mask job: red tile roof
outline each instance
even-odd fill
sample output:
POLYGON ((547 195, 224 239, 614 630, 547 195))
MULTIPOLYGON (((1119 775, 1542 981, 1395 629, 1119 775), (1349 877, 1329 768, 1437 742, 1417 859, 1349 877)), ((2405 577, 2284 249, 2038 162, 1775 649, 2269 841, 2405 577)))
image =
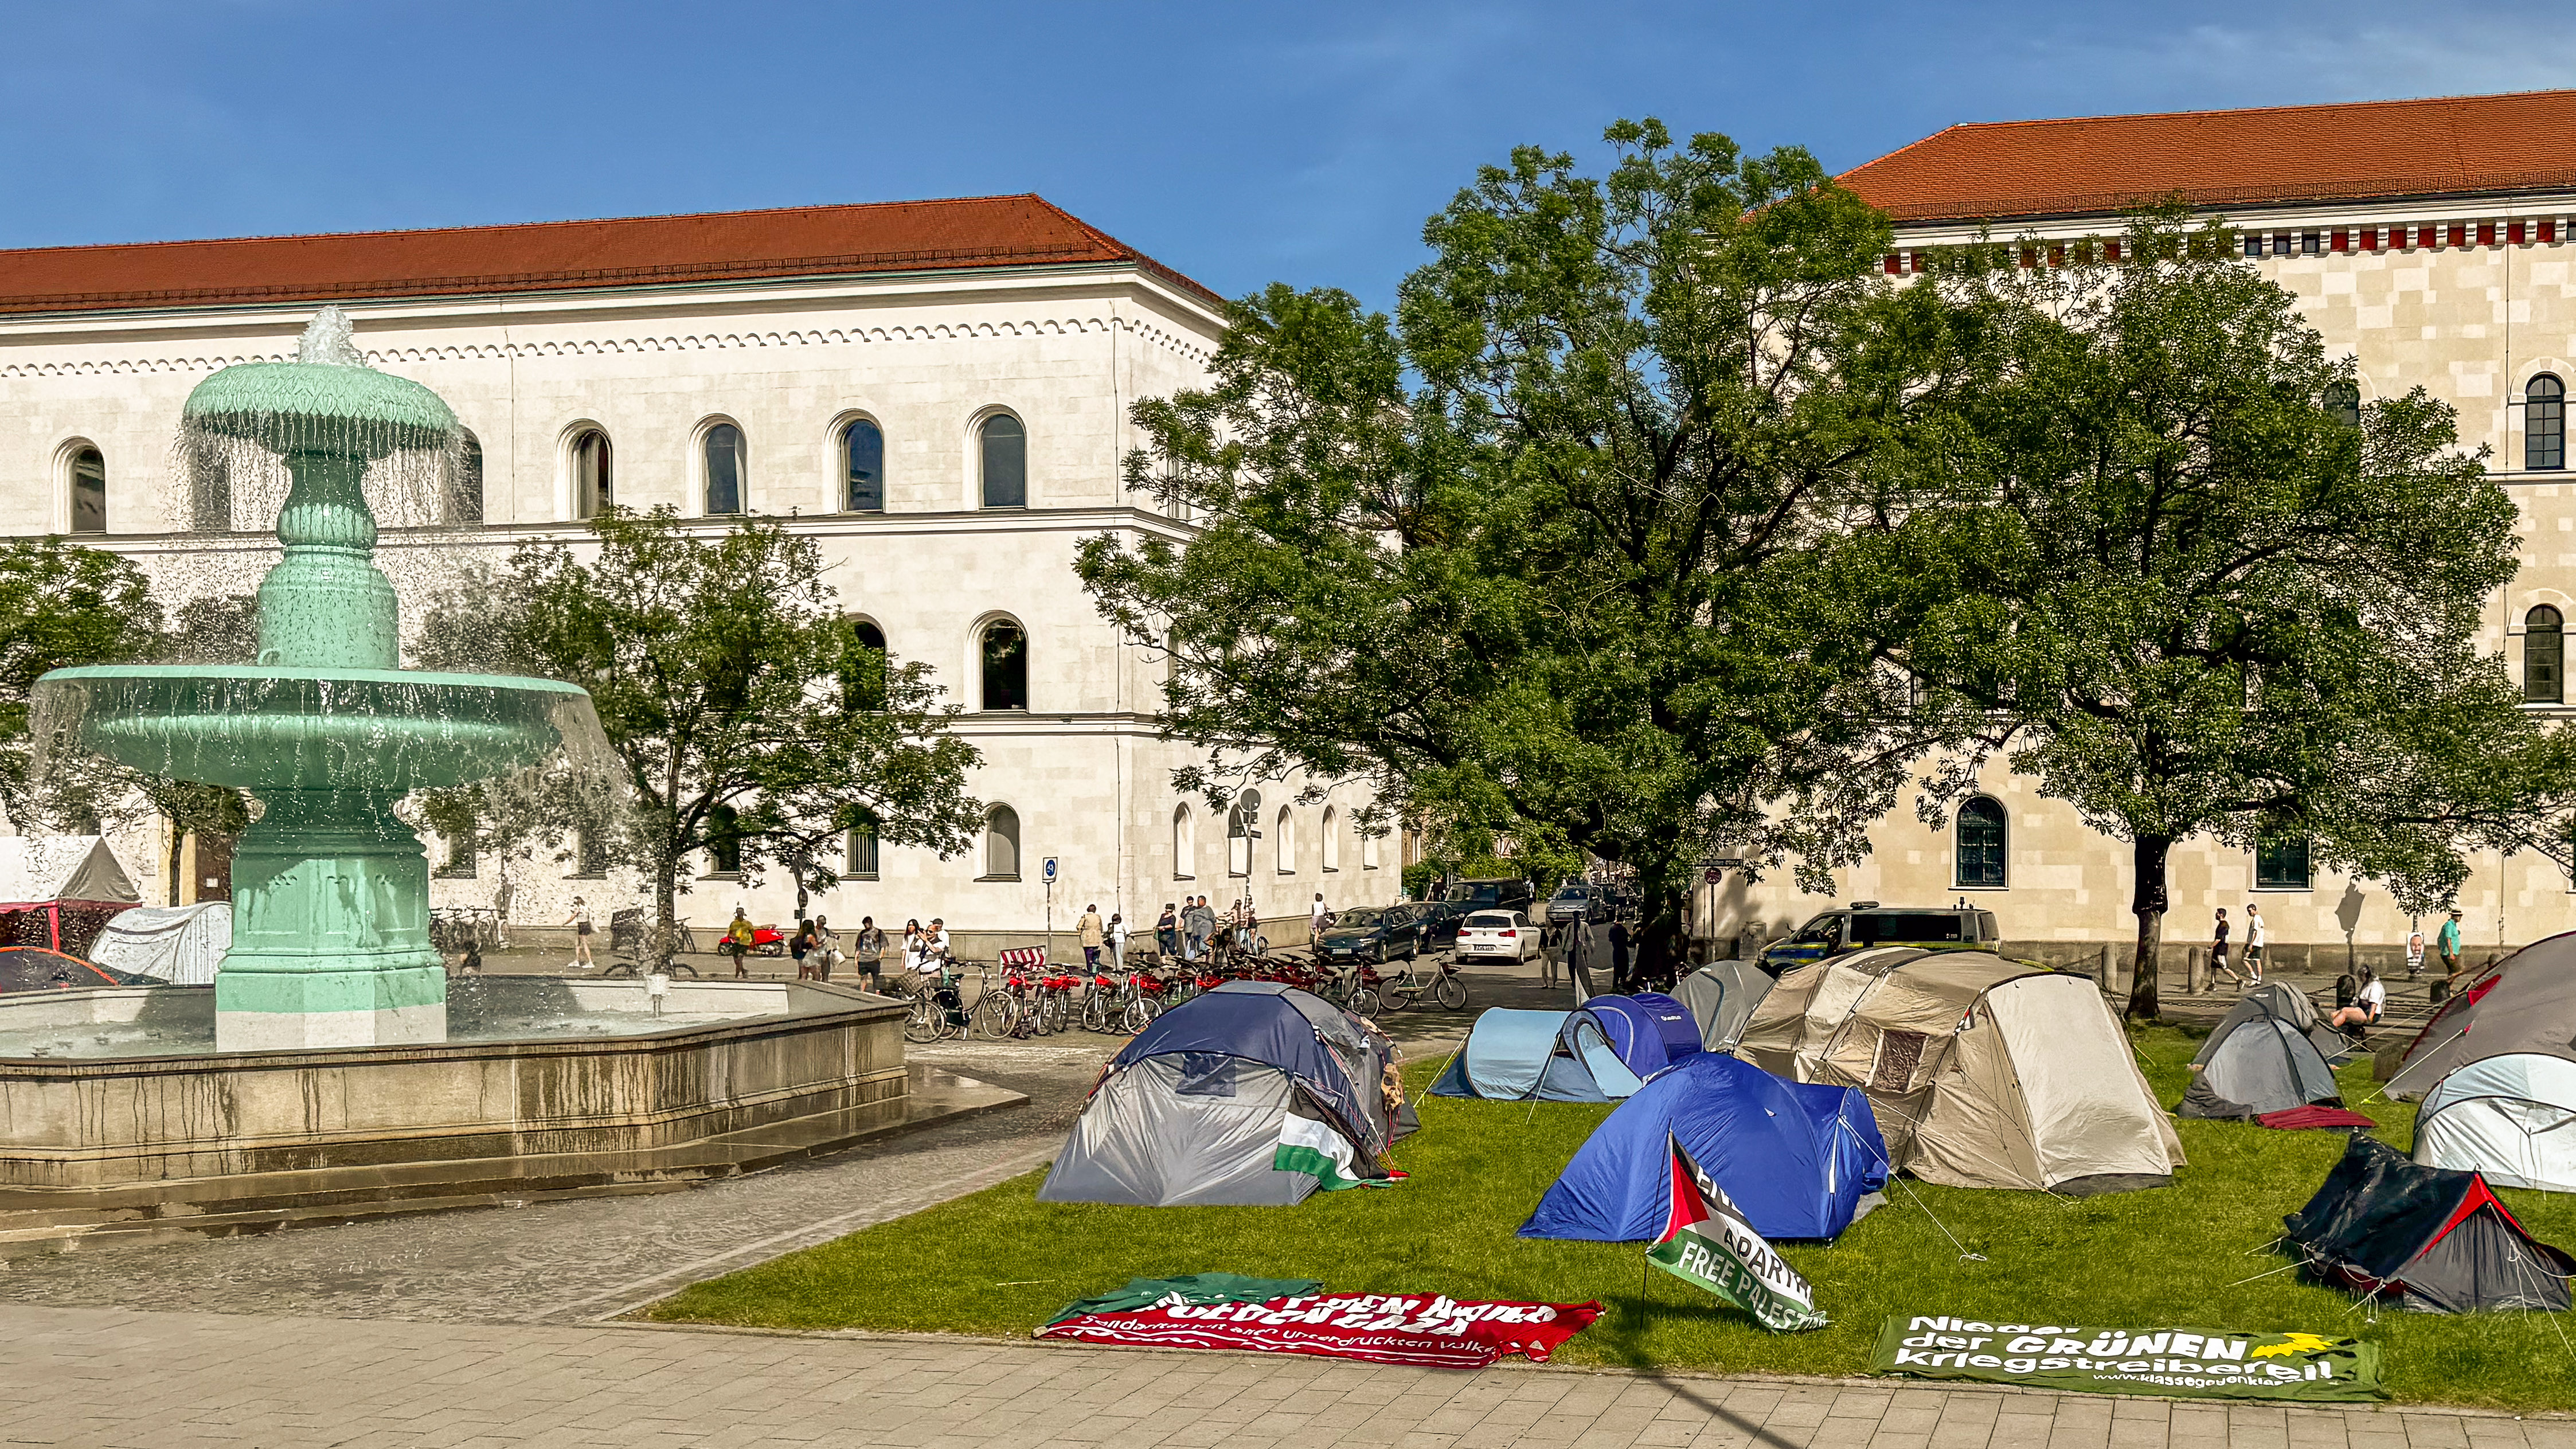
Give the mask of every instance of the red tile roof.
POLYGON ((935 270, 1120 262, 1136 264, 1212 302, 1214 293, 1034 195, 423 230, 144 243, 0 251, 0 314, 552 291, 625 286, 935 270))
POLYGON ((2486 96, 1957 125, 1843 174, 1842 182, 1901 221, 1995 219, 2116 212, 2176 193, 2202 207, 2576 189, 2576 165, 2560 155, 2563 139, 2576 131, 2576 90, 2486 96))

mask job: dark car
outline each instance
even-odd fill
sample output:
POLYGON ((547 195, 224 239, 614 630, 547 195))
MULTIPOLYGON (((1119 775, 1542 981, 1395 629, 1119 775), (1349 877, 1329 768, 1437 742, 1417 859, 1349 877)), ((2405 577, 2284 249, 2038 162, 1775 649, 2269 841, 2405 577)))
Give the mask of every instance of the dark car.
POLYGON ((1409 959, 1419 955, 1429 939, 1429 924, 1419 907, 1402 904, 1383 907, 1359 907, 1341 911, 1315 944, 1316 956, 1327 962, 1345 963, 1355 961, 1381 963, 1400 957, 1409 959))
POLYGON ((1931 949, 1991 949, 2001 941, 1994 913, 1974 908, 1886 908, 1874 902, 1859 902, 1848 908, 1827 911, 1812 919, 1796 934, 1765 949, 1757 964, 1774 978, 1797 966, 1849 952, 1883 946, 1904 946, 1931 949))
POLYGON ((1474 879, 1454 882, 1444 894, 1445 904, 1456 907, 1458 916, 1482 910, 1520 910, 1528 913, 1536 900, 1534 883, 1526 879, 1474 879))

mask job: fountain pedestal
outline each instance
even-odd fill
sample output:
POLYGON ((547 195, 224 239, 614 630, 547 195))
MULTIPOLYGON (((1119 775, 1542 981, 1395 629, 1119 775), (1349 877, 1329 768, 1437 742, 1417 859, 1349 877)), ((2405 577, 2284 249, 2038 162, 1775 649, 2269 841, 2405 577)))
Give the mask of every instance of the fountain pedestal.
POLYGON ((265 812, 237 844, 233 862, 234 935, 216 982, 216 1027, 219 1050, 250 1051, 438 1042, 447 1039, 445 970, 427 932, 427 856, 417 837, 391 814, 390 801, 293 790, 264 791, 265 812))

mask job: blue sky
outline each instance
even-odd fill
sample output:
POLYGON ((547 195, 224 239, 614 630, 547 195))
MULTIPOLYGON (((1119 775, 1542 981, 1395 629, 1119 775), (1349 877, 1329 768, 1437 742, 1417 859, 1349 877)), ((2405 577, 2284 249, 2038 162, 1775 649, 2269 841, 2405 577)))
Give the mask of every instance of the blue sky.
POLYGON ((0 0, 0 247, 521 221, 1034 190, 1230 295, 1276 280, 1343 287, 1381 304, 1420 255, 1419 224, 1483 163, 1526 141, 1591 153, 1608 120, 1652 113, 1681 130, 1724 130, 1750 146, 1801 143, 1839 170, 1958 121, 2532 89, 2570 83, 2576 29, 2420 4, 1878 4, 1196 3, 728 4, 239 0, 0 0))

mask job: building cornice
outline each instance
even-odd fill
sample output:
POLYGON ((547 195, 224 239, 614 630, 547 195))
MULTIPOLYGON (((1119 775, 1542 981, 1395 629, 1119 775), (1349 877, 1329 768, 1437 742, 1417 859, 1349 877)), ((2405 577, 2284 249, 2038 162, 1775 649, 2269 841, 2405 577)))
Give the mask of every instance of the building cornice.
MULTIPOLYGON (((1124 532, 1185 542, 1198 533, 1192 525, 1143 508, 1128 506, 745 516, 779 524, 792 536, 820 538, 893 538, 955 535, 976 536, 1124 532)), ((596 535, 584 523, 551 521, 383 529, 377 550, 496 548, 537 545, 581 546, 596 543, 596 535)), ((264 531, 216 533, 178 531, 72 536, 67 542, 134 557, 165 557, 196 554, 263 554, 277 550, 274 534, 264 531)), ((679 519, 684 537, 717 538, 741 520, 737 516, 679 519)))

